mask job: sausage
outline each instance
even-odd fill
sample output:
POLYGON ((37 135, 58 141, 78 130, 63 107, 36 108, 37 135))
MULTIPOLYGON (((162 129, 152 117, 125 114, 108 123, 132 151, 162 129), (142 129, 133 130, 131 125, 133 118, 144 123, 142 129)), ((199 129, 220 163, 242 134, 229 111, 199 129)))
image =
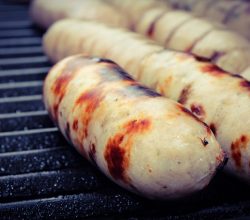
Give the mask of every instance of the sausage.
POLYGON ((224 26, 195 16, 190 13, 182 11, 167 11, 163 13, 161 8, 159 9, 151 9, 144 13, 144 14, 135 26, 136 31, 149 37, 158 42, 166 48, 172 49, 194 54, 198 56, 206 58, 224 70, 233 73, 241 74, 249 65, 250 47, 249 41, 240 35, 228 29, 224 26))
POLYGON ((55 52, 64 45, 64 53, 57 52, 57 60, 76 52, 108 58, 113 60, 129 72, 136 79, 165 96, 181 103, 198 117, 209 125, 212 129, 222 147, 225 151, 229 159, 226 168, 227 171, 250 182, 250 119, 249 115, 250 109, 250 82, 237 75, 230 74, 201 58, 197 58, 190 55, 179 52, 167 50, 153 42, 135 33, 132 33, 92 22, 84 22, 69 20, 65 20, 57 23, 48 31, 44 38, 44 49, 50 58, 54 58, 55 52))
POLYGON ((113 7, 100 0, 73 0, 75 1, 67 0, 33 0, 30 9, 30 13, 33 21, 43 28, 47 28, 51 25, 58 20, 65 18, 72 18, 82 20, 93 20, 105 23, 110 25, 124 27, 128 27, 129 25, 126 18, 124 17, 113 7))
POLYGON ((250 21, 249 12, 250 6, 249 2, 245 1, 234 1, 222 0, 218 1, 210 0, 203 1, 197 0, 188 0, 184 1, 180 0, 169 0, 165 2, 167 3, 176 9, 180 9, 192 12, 193 13, 198 16, 209 18, 211 20, 222 23, 229 27, 231 29, 239 33, 244 36, 250 41, 250 33, 249 29, 250 21))
POLYGON ((82 155, 98 167, 106 175, 116 183, 133 192, 149 198, 160 199, 173 199, 180 198, 200 190, 208 184, 223 160, 224 155, 222 150, 208 126, 202 122, 181 105, 176 102, 165 98, 135 81, 123 70, 117 65, 109 60, 97 58, 87 58, 81 55, 65 58, 53 67, 46 78, 44 85, 44 101, 47 109, 67 140, 71 142, 82 155))

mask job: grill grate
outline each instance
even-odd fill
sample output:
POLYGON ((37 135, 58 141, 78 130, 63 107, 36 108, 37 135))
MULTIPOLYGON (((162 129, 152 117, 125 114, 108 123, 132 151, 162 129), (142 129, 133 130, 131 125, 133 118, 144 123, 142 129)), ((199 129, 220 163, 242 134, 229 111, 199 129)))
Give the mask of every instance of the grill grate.
POLYGON ((208 219, 224 219, 250 216, 250 193, 246 185, 230 177, 220 173, 205 191, 187 201, 175 202, 160 202, 146 200, 131 194, 121 189, 112 183, 95 168, 78 155, 73 148, 69 146, 60 133, 50 120, 42 102, 42 81, 50 67, 50 63, 42 51, 41 41, 42 33, 33 26, 28 14, 28 6, 0 1, 0 213, 1 219, 71 219, 87 217, 94 219, 126 218, 137 219, 193 219, 197 218, 208 219))

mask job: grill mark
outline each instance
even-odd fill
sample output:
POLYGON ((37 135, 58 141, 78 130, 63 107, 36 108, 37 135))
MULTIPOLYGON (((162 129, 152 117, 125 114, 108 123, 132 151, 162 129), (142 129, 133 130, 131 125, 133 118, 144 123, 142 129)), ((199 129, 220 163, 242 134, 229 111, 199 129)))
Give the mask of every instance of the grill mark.
POLYGON ((242 166, 242 154, 241 150, 244 149, 246 149, 248 141, 248 137, 245 135, 241 135, 240 137, 233 142, 232 141, 231 148, 231 155, 233 159, 236 166, 236 167, 241 168, 242 166))
POLYGON ((191 112, 200 117, 206 116, 205 115, 205 111, 203 107, 201 106, 203 105, 195 104, 191 104, 191 112))
POLYGON ((136 91, 137 90, 141 90, 143 93, 140 94, 143 95, 151 97, 161 97, 161 95, 153 90, 149 88, 142 86, 144 85, 136 84, 132 84, 128 86, 128 89, 131 89, 136 91))
POLYGON ((242 80, 242 82, 241 80, 239 84, 240 86, 241 87, 247 90, 248 91, 250 91, 250 81, 244 80, 242 80))
POLYGON ((174 35, 183 25, 187 23, 193 19, 193 17, 189 18, 185 20, 176 26, 169 34, 165 40, 164 44, 165 48, 169 43, 174 35))
POLYGON ((84 110, 84 112, 82 115, 81 120, 84 126, 83 133, 84 134, 80 135, 80 140, 82 140, 88 136, 88 126, 92 118, 94 112, 99 106, 104 97, 100 88, 98 89, 91 89, 87 91, 86 91, 82 94, 79 97, 76 101, 75 104, 73 111, 77 107, 85 105, 85 107, 81 110, 84 110))
POLYGON ((142 134, 150 129, 151 125, 151 121, 150 120, 146 118, 147 119, 141 119, 129 121, 130 122, 125 123, 121 132, 116 134, 114 137, 109 138, 109 139, 107 143, 104 155, 111 176, 115 179, 120 180, 126 183, 129 183, 130 181, 126 173, 129 166, 130 154, 130 150, 131 148, 133 143, 133 139, 135 135, 142 134))
POLYGON ((96 58, 99 60, 96 62, 100 63, 104 62, 105 63, 116 64, 116 63, 109 59, 103 58, 96 58))
POLYGON ((67 62, 64 68, 62 69, 61 74, 55 81, 54 85, 52 88, 52 90, 55 95, 57 99, 57 101, 55 101, 54 106, 53 108, 56 122, 58 122, 58 109, 61 102, 65 94, 67 87, 70 82, 75 76, 77 72, 78 69, 83 67, 84 66, 83 64, 87 65, 91 63, 88 60, 81 56, 80 56, 68 61, 67 62))
POLYGON ((213 26, 212 28, 207 31, 204 33, 199 37, 195 40, 193 42, 189 47, 184 50, 184 52, 190 53, 193 54, 192 51, 198 43, 204 39, 208 34, 214 30, 213 26))
POLYGON ((206 73, 212 75, 216 77, 222 77, 230 74, 227 73, 219 67, 213 64, 209 63, 204 63, 204 64, 200 66, 200 71, 204 73, 206 73))
POLYGON ((178 100, 179 103, 184 104, 186 103, 190 94, 191 90, 191 85, 188 85, 184 87, 181 92, 180 96, 178 100))
POLYGON ((193 118, 194 119, 198 122, 202 124, 203 124, 204 128, 205 127, 208 134, 211 134, 211 130, 207 124, 202 121, 190 111, 188 109, 181 105, 177 105, 177 109, 178 107, 182 112, 188 116, 193 118))
POLYGON ((72 129, 75 131, 79 130, 78 129, 78 119, 74 119, 72 126, 72 129))
POLYGON ((244 80, 244 77, 240 76, 242 75, 236 74, 230 74, 232 77, 242 79, 244 80))
POLYGON ((217 5, 215 4, 217 4, 221 1, 217 1, 211 0, 210 1, 209 0, 204 8, 205 10, 204 9, 200 15, 204 16, 203 17, 207 16, 207 14, 212 7, 213 9, 213 7, 217 5))
POLYGON ((227 12, 224 17, 222 21, 223 24, 227 24, 231 19, 235 17, 236 14, 237 16, 237 13, 235 13, 241 5, 242 4, 239 4, 235 6, 234 4, 227 12))
MULTIPOLYGON (((162 12, 164 13, 161 13, 157 16, 155 18, 150 24, 148 28, 147 27, 146 35, 151 38, 152 38, 153 34, 154 34, 155 26, 160 19, 166 14, 166 12, 162 12)), ((143 18, 142 19, 143 21, 143 18)))
POLYGON ((111 62, 105 62, 105 66, 98 71, 100 72, 98 72, 104 82, 119 81, 119 80, 135 82, 135 80, 126 72, 120 67, 116 64, 111 62))
POLYGON ((215 136, 217 135, 217 131, 216 127, 214 123, 211 123, 209 126, 215 136))

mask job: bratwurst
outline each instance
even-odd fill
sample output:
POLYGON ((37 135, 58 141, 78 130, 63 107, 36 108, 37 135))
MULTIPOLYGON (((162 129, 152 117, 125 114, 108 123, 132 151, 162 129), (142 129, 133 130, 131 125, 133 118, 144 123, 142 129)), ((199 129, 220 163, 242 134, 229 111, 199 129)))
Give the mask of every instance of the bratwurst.
MULTIPOLYGON (((88 22, 69 20, 65 20, 59 22, 51 27, 44 38, 44 48, 47 55, 54 61, 59 60, 66 56, 78 53, 84 53, 90 56, 98 56, 107 58, 113 60, 128 72, 132 74, 135 79, 165 96, 181 103, 200 119, 210 126, 229 159, 226 168, 227 171, 250 182, 250 119, 249 115, 250 109, 250 82, 237 75, 233 75, 225 72, 216 66, 201 58, 196 58, 190 55, 170 50, 164 50, 164 48, 138 34, 129 32, 125 30, 117 29, 93 22, 88 22)), ((245 75, 250 74, 246 71, 245 75)))
POLYGON ((101 171, 118 184, 131 191, 149 198, 166 199, 173 199, 182 197, 202 189, 208 184, 215 173, 217 168, 223 162, 224 154, 209 127, 194 116, 185 108, 181 104, 165 98, 135 81, 117 65, 111 61, 97 58, 89 59, 79 55, 64 59, 53 67, 46 78, 44 86, 44 99, 45 105, 51 116, 58 125, 63 134, 85 158, 98 166, 101 171))

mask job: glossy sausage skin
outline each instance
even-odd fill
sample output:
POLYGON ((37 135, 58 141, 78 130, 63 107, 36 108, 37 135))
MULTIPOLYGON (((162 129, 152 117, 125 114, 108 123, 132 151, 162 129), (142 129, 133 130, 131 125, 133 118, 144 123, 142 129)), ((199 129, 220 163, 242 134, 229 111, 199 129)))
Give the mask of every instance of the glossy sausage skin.
POLYGON ((198 117, 210 126, 229 158, 226 168, 226 170, 233 174, 250 182, 250 119, 249 115, 250 109, 250 82, 237 75, 228 74, 212 64, 201 58, 197 58, 183 53, 166 50, 163 48, 137 34, 121 30, 90 22, 80 22, 69 20, 65 20, 54 25, 45 36, 44 41, 44 48, 48 56, 54 61, 59 60, 66 56, 77 53, 83 53, 108 58, 113 60, 133 75, 134 78, 140 81, 150 88, 154 89, 163 95, 181 103, 198 117))
POLYGON ((73 56, 63 60, 53 67, 46 78, 44 86, 44 101, 47 109, 53 119, 58 125, 64 135, 82 155, 98 167, 104 173, 116 183, 133 192, 149 198, 166 199, 180 198, 202 189, 208 184, 223 160, 224 155, 213 134, 209 128, 180 104, 166 98, 134 81, 131 77, 112 61, 98 58, 88 58, 81 56, 73 56))

